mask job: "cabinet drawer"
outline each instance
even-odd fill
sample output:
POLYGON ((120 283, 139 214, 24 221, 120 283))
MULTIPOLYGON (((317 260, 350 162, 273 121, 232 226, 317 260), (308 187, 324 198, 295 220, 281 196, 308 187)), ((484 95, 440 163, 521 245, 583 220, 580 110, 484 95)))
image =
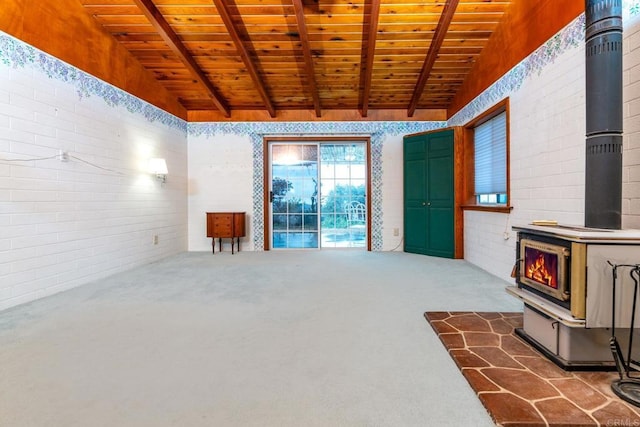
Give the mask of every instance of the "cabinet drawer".
POLYGON ((244 227, 245 217, 244 213, 237 213, 227 212, 217 213, 207 212, 207 237, 223 238, 238 237, 244 237, 245 233, 245 225, 244 227))
POLYGON ((232 237, 232 228, 230 223, 222 222, 214 222, 213 230, 213 234, 218 237, 232 237))
POLYGON ((219 229, 227 228, 231 229, 232 223, 231 218, 217 218, 213 220, 213 224, 214 228, 219 229))

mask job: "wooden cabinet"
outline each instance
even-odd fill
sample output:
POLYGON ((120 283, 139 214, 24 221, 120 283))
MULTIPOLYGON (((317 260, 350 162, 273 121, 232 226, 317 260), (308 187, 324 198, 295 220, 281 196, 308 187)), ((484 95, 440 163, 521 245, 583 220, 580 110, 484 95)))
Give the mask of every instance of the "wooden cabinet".
POLYGON ((222 251, 222 238, 231 238, 232 246, 232 255, 234 252, 234 245, 237 240, 238 250, 240 252, 240 237, 245 237, 245 212, 206 212, 207 224, 207 237, 212 238, 212 253, 215 253, 215 238, 219 238, 219 250, 222 251))

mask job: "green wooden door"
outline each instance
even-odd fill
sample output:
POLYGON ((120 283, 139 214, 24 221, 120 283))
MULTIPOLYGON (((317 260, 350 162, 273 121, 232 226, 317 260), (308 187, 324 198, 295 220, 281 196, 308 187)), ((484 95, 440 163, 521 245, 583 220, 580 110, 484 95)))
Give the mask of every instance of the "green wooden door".
POLYGON ((404 225, 405 243, 404 248, 406 252, 419 253, 426 253, 427 241, 428 212, 426 206, 427 195, 426 193, 427 167, 426 151, 427 143, 425 136, 407 136, 404 141, 404 225))
POLYGON ((454 193, 454 134, 452 129, 439 132, 404 137, 404 212, 405 252, 453 258, 455 250, 454 193))

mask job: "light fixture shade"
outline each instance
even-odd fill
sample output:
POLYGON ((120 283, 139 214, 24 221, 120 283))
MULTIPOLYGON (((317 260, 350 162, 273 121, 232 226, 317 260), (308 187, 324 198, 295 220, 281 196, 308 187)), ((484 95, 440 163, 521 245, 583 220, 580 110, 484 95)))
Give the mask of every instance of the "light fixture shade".
POLYGON ((148 168, 149 166, 149 172, 153 174, 160 175, 164 175, 168 174, 168 171, 166 161, 164 158, 153 158, 149 160, 148 168))

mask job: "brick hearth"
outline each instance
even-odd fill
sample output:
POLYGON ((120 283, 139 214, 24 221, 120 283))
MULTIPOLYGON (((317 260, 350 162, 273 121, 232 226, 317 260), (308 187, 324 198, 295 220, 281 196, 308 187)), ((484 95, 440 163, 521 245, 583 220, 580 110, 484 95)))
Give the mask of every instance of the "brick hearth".
POLYGON ((610 389, 610 383, 618 377, 616 372, 570 372, 562 370, 514 334, 514 329, 522 326, 522 313, 428 312, 424 316, 431 325, 495 422, 501 426, 529 425, 554 426, 640 425, 640 409, 621 400, 610 389))

